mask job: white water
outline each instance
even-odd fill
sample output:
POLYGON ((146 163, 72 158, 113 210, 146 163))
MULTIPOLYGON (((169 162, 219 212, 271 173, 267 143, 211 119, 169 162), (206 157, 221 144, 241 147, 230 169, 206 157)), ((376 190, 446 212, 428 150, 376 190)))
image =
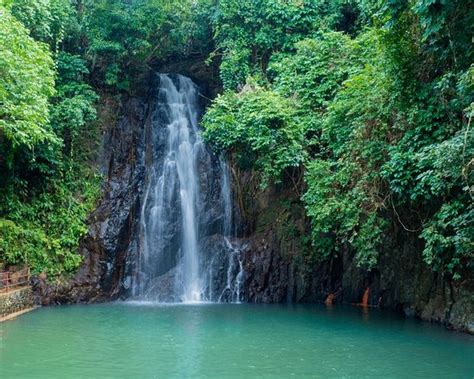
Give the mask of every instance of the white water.
POLYGON ((228 260, 227 277, 226 286, 219 297, 217 302, 223 302, 224 300, 229 302, 240 303, 241 300, 240 291, 242 283, 243 271, 243 263, 241 257, 241 252, 239 248, 234 246, 227 237, 224 237, 228 252, 228 260), (238 269, 236 276, 234 278, 234 272, 238 269))
MULTIPOLYGON (((197 107, 197 92, 195 86, 190 79, 180 76, 178 78, 179 90, 168 75, 160 75, 160 95, 165 98, 163 110, 169 123, 166 127, 168 138, 161 171, 157 173, 157 165, 153 164, 141 212, 141 224, 143 232, 142 265, 143 272, 147 271, 146 266, 157 264, 155 257, 167 253, 159 250, 163 243, 163 238, 171 232, 165 228, 171 223, 169 218, 175 211, 171 205, 176 201, 175 196, 179 195, 180 215, 183 230, 180 243, 181 251, 181 260, 179 264, 175 284, 175 291, 182 302, 197 302, 201 300, 201 291, 199 277, 199 258, 197 220, 197 204, 200 197, 196 166, 196 162, 203 149, 202 141, 198 130, 197 107), (151 213, 146 214, 149 208, 151 213)), ((142 295, 145 289, 141 288, 142 295)))
POLYGON ((232 195, 231 188, 230 169, 223 157, 221 156, 219 160, 220 165, 220 169, 222 173, 221 190, 221 195, 223 199, 224 207, 223 235, 227 237, 231 236, 233 232, 232 228, 233 224, 232 209, 232 195))
POLYGON ((224 206, 224 213, 223 234, 228 253, 228 261, 226 286, 217 300, 220 302, 224 301, 226 295, 228 295, 227 301, 239 303, 241 300, 240 291, 242 283, 243 271, 243 265, 240 248, 233 245, 230 238, 234 236, 233 224, 232 197, 230 171, 230 169, 223 157, 220 157, 220 168, 222 173, 221 190, 224 206), (237 275, 233 274, 237 271, 237 275))
POLYGON ((147 145, 153 148, 147 159, 148 178, 144 193, 140 217, 140 248, 136 279, 133 288, 134 298, 143 301, 159 301, 191 303, 210 301, 240 301, 240 291, 242 275, 241 251, 234 246, 230 240, 234 235, 230 170, 224 159, 219 159, 218 164, 214 164, 202 141, 198 124, 198 89, 190 79, 179 75, 173 77, 161 74, 157 109, 147 145), (224 256, 227 274, 224 280, 217 278, 222 269, 222 258, 215 262, 215 255, 206 261, 200 248, 201 237, 199 227, 202 223, 205 204, 213 201, 207 192, 215 185, 220 185, 221 232, 227 257, 224 256), (213 174, 207 173, 211 179, 200 184, 198 165, 213 174), (214 283, 222 283, 219 292, 225 287, 221 294, 215 294, 214 283), (202 163, 211 165, 208 170, 202 163))

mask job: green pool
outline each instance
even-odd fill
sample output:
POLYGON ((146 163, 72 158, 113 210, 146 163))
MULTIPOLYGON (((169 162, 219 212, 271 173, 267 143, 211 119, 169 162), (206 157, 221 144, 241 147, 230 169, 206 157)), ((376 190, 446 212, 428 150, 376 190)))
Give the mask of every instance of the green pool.
POLYGON ((190 378, 201 377, 224 378, 270 377, 327 378, 474 378, 474 337, 446 330, 442 327, 412 320, 406 320, 390 313, 349 307, 326 308, 322 306, 232 305, 203 304, 199 305, 165 305, 114 303, 101 305, 43 308, 0 325, 0 378, 190 378))

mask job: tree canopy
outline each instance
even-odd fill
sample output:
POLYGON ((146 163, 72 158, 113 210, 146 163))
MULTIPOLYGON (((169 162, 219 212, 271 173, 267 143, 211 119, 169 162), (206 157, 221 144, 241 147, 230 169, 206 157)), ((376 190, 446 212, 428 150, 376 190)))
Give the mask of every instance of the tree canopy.
POLYGON ((311 219, 314 254, 322 260, 349 248, 354 251, 360 265, 370 269, 375 266, 383 243, 393 224, 424 240, 423 258, 435 270, 459 280, 465 271, 473 269, 474 255, 473 161, 474 145, 472 126, 474 70, 470 37, 474 23, 473 2, 457 1, 418 1, 381 2, 364 1, 318 2, 308 1, 272 2, 247 2, 221 1, 214 25, 218 45, 223 51, 221 77, 227 91, 214 102, 204 119, 205 135, 217 150, 247 157, 251 151, 254 170, 262 171, 265 185, 269 178, 278 181, 296 171, 286 172, 288 168, 297 164, 304 172, 305 190, 301 198, 311 219))
POLYGON ((50 98, 54 92, 54 65, 52 57, 46 45, 36 41, 31 38, 27 29, 4 8, 0 8, 0 16, 2 20, 0 27, 0 127, 1 138, 8 140, 13 145, 25 145, 30 147, 42 141, 48 141, 53 142, 55 139, 49 127, 48 108, 50 98))

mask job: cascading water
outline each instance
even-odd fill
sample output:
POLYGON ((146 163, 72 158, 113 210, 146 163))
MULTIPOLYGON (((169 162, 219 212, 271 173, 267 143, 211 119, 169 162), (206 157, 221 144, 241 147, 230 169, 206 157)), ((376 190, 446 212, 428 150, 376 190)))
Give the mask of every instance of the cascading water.
POLYGON ((211 301, 239 301, 242 266, 239 249, 235 248, 229 240, 233 232, 232 201, 229 168, 223 159, 217 159, 206 148, 201 137, 198 122, 199 112, 197 87, 190 79, 180 75, 161 75, 156 107, 148 134, 147 149, 147 179, 142 201, 140 220, 139 254, 137 258, 133 297, 146 300, 190 302, 211 301), (223 297, 225 290, 231 293, 223 297), (220 191, 214 191, 217 185, 220 191))
POLYGON ((222 174, 222 179, 221 190, 224 206, 224 221, 223 234, 228 253, 228 264, 226 280, 226 286, 219 296, 218 301, 220 302, 224 300, 232 302, 240 302, 240 290, 243 273, 243 265, 240 257, 241 253, 240 248, 235 246, 231 241, 231 237, 233 237, 233 221, 231 184, 230 177, 230 169, 225 161, 221 156, 220 161, 220 167, 222 174), (235 274, 237 268, 237 274, 235 274))

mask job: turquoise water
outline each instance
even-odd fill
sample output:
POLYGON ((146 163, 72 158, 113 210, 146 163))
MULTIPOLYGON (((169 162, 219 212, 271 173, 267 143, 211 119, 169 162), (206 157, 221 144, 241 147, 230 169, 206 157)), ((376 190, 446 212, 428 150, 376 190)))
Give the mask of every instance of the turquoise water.
POLYGON ((0 378, 193 378, 197 377, 228 378, 266 377, 289 378, 472 378, 474 374, 474 337, 450 331, 438 326, 406 319, 376 310, 366 312, 359 308, 345 307, 326 308, 322 306, 234 305, 169 305, 113 304, 43 308, 25 315, 15 320, 0 324, 0 378))

